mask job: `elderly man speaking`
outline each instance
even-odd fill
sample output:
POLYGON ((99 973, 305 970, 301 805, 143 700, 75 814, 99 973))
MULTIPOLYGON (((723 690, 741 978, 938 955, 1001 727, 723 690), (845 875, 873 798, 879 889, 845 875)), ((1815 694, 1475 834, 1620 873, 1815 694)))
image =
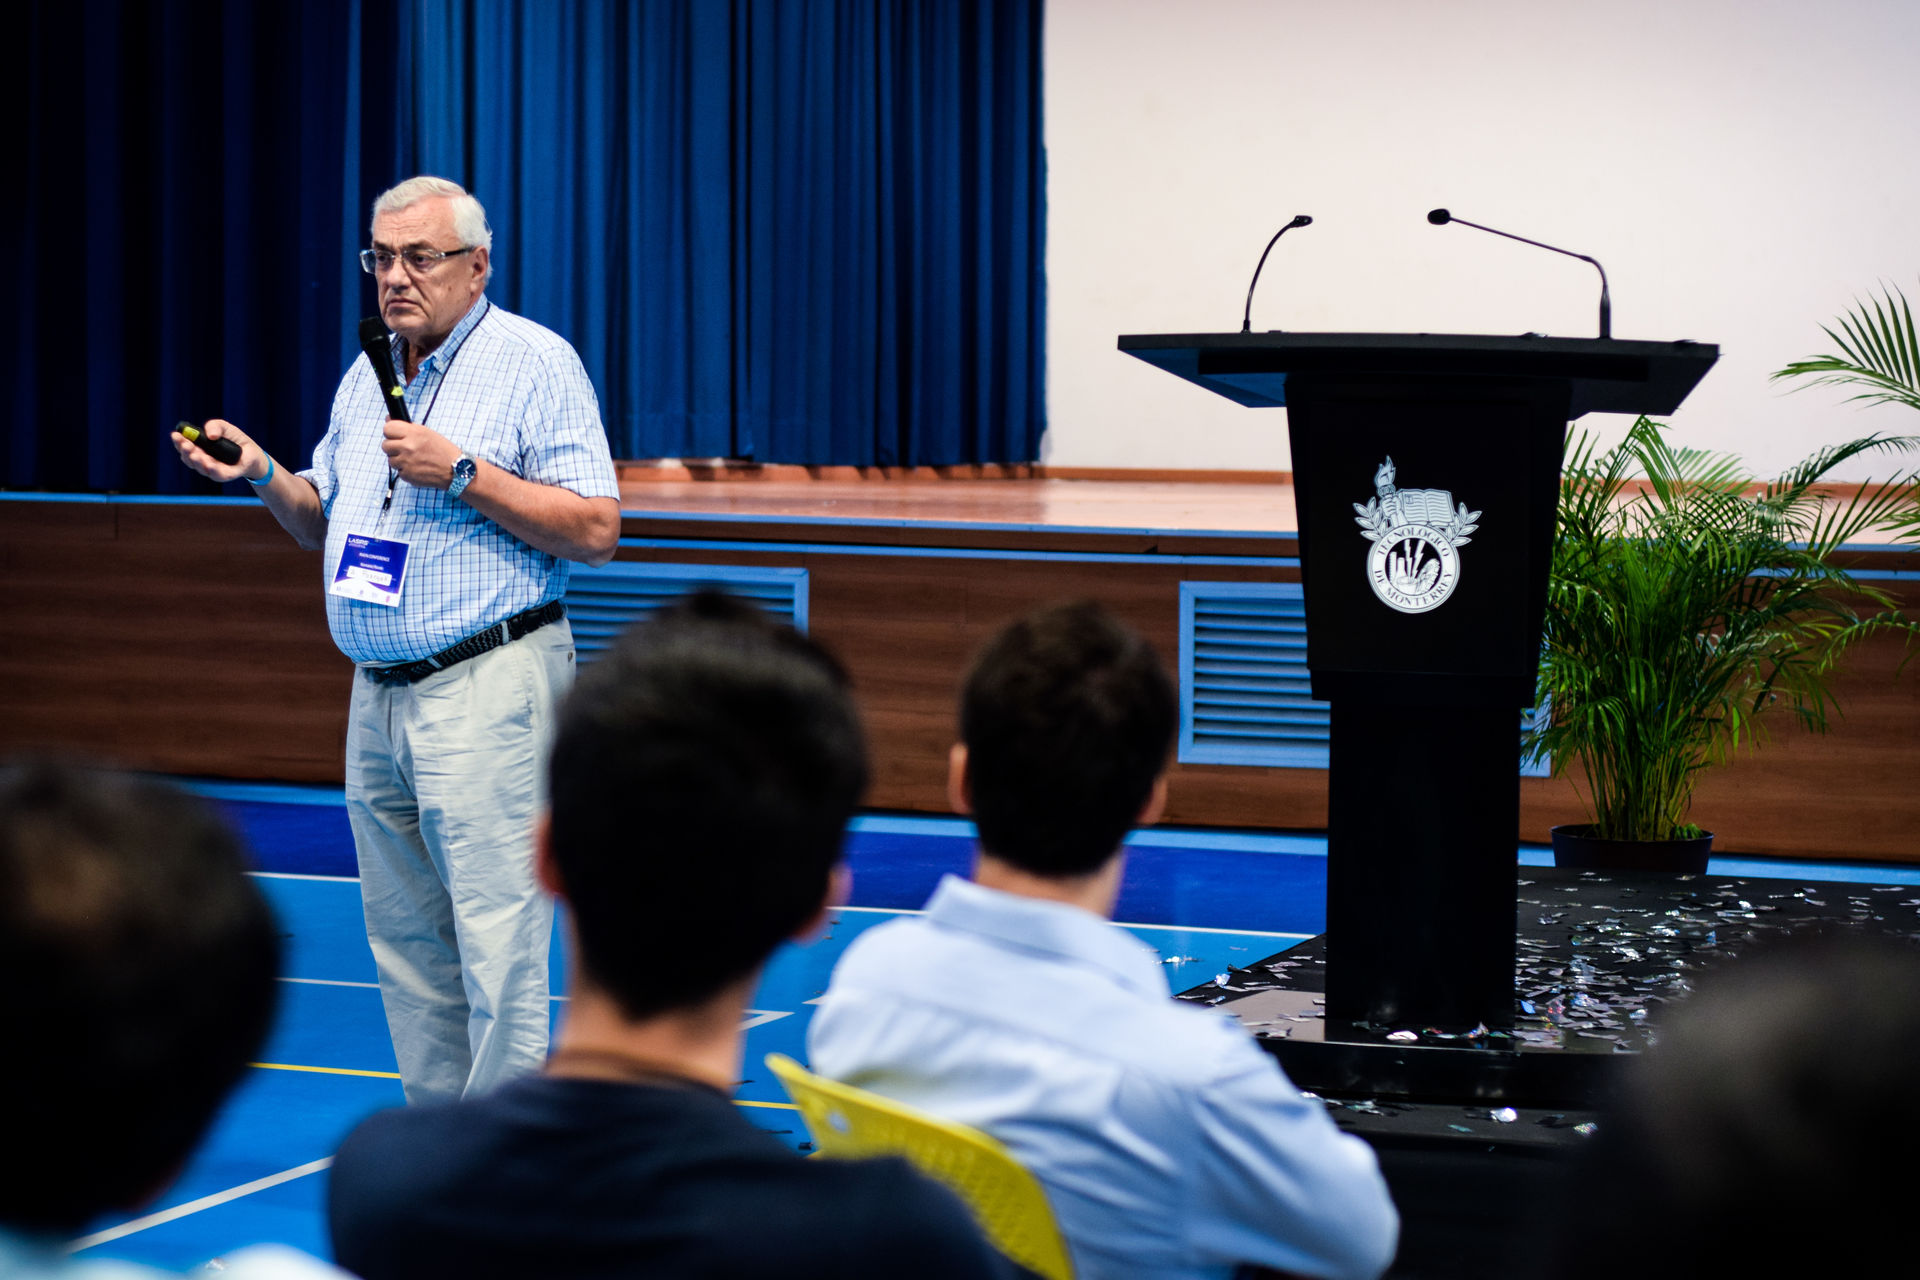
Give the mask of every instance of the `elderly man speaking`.
POLYGON ((346 742, 346 797, 360 868, 366 922, 406 1095, 413 1103, 477 1092, 540 1066, 547 1048, 550 903, 536 884, 530 851, 553 706, 571 681, 574 647, 562 605, 571 560, 600 565, 612 558, 619 530, 618 486, 594 391, 574 350, 561 338, 488 300, 491 232, 479 201, 446 179, 416 176, 381 195, 373 206, 372 247, 359 256, 374 280, 406 412, 392 413, 371 361, 355 360, 335 393, 329 428, 306 471, 287 472, 239 427, 215 418, 204 435, 240 445, 239 460, 225 465, 177 433, 173 440, 186 465, 217 481, 245 479, 302 547, 322 548, 332 638, 356 665, 346 742))

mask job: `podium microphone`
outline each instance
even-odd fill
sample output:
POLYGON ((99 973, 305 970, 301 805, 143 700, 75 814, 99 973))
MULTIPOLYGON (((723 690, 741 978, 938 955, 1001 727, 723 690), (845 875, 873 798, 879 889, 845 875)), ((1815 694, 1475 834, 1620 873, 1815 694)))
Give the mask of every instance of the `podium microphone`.
POLYGON ((401 421, 410 421, 404 399, 404 390, 396 375, 387 327, 378 316, 362 319, 357 327, 360 344, 374 371, 390 418, 401 421))
POLYGON ((1279 238, 1291 229, 1310 225, 1313 219, 1307 215, 1296 215, 1291 221, 1279 229, 1272 238, 1261 255, 1248 290, 1246 304, 1243 314, 1243 325, 1240 333, 1250 333, 1250 309, 1255 286, 1268 255, 1279 238))
POLYGON ((1455 222, 1523 243, 1577 258, 1592 265, 1599 271, 1602 284, 1599 308, 1599 338, 1610 339, 1610 297, 1604 268, 1595 258, 1494 229, 1453 216, 1446 208, 1430 210, 1427 216, 1428 222, 1437 226, 1455 222))

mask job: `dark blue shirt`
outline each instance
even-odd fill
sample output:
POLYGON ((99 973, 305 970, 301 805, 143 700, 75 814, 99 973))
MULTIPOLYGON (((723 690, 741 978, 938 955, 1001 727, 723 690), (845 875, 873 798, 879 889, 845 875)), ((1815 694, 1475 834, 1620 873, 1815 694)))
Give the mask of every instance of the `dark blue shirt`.
POLYGON ((958 1198, 896 1161, 805 1160, 745 1120, 730 1101, 706 1089, 533 1076, 477 1100, 383 1112, 363 1123, 341 1148, 331 1175, 330 1220, 337 1261, 368 1280, 418 1280, 435 1275, 553 1280, 592 1277, 810 1278, 911 1276, 916 1280, 1008 1276, 1007 1264, 982 1239, 958 1198))

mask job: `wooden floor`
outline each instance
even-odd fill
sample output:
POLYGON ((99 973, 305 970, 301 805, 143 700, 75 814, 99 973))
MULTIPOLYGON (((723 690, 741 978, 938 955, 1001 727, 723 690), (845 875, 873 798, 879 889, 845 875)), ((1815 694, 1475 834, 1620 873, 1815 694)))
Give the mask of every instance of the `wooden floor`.
POLYGON ((1056 528, 1276 534, 1296 531, 1293 485, 1283 482, 1261 483, 1052 479, 986 479, 734 478, 714 480, 659 480, 642 478, 646 472, 626 467, 622 472, 622 506, 628 515, 659 513, 791 518, 801 520, 982 524, 1056 528))
MULTIPOLYGON (((1139 478, 1003 477, 954 476, 925 469, 883 474, 862 469, 785 466, 734 470, 621 464, 621 502, 626 515, 670 514, 829 521, 950 525, 999 525, 1033 528, 1164 531, 1292 536, 1299 530, 1290 473, 1255 473, 1260 479, 1235 479, 1231 473, 1139 473, 1139 478)), ((1885 545, 1895 537, 1884 531, 1862 535, 1854 545, 1885 545)), ((1852 496, 1858 486, 1828 485, 1821 490, 1842 499, 1852 496)))

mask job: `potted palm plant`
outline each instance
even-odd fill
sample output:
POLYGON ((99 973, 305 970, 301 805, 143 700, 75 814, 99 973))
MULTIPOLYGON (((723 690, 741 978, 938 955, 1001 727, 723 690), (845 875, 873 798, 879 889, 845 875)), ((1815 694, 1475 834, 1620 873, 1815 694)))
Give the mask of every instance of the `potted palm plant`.
POLYGON ((1616 447, 1602 451, 1589 433, 1571 439, 1563 475, 1538 688, 1544 711, 1528 741, 1533 755, 1547 757, 1556 775, 1578 770, 1592 821, 1553 830, 1558 864, 1704 870, 1712 836, 1691 821, 1689 811, 1697 774, 1761 734, 1763 712, 1783 711, 1820 730, 1834 711, 1829 677, 1848 648, 1871 633, 1918 629, 1895 611, 1887 593, 1850 575, 1834 552, 1866 534, 1912 526, 1916 492, 1913 476, 1862 487, 1850 497, 1835 498, 1819 487, 1838 466, 1859 455, 1911 449, 1920 438, 1870 436, 1820 450, 1775 481, 1760 486, 1733 456, 1671 446, 1663 425, 1642 417, 1616 447))
POLYGON ((1771 375, 1774 381, 1805 379, 1801 387, 1828 385, 1859 388, 1849 402, 1902 404, 1920 410, 1920 339, 1908 301, 1898 287, 1888 286, 1879 297, 1860 304, 1823 329, 1839 350, 1795 362, 1771 375))

